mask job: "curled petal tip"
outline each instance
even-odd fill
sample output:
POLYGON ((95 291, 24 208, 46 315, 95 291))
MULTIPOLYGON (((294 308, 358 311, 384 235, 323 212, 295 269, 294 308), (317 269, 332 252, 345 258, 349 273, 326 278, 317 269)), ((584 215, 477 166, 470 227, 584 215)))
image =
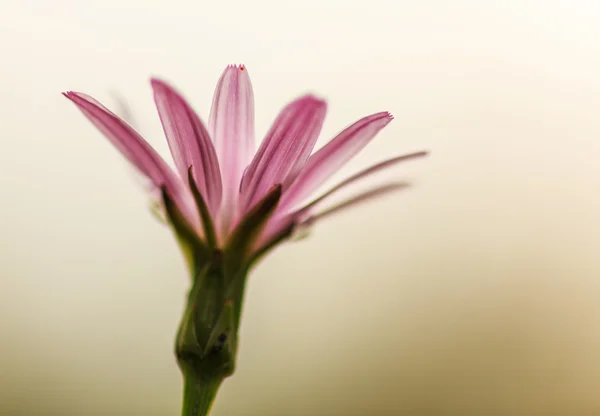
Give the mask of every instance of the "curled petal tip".
POLYGON ((229 64, 227 67, 227 69, 240 69, 238 70, 242 71, 246 70, 246 66, 243 64, 229 64))
POLYGON ((86 94, 70 90, 69 91, 63 92, 62 91, 62 95, 69 99, 77 104, 78 101, 81 102, 81 100, 92 104, 96 106, 100 104, 94 99, 88 95, 86 94))
POLYGON ((387 111, 382 111, 382 112, 374 114, 373 113, 372 120, 384 120, 386 125, 394 119, 394 115, 391 113, 387 111))

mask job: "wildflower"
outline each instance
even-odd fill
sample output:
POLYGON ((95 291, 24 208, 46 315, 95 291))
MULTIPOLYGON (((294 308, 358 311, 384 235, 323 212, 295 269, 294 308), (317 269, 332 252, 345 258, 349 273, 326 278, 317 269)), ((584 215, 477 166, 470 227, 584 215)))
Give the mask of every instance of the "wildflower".
POLYGON ((241 307, 247 273, 258 259, 279 243, 289 238, 295 230, 312 226, 321 219, 364 201, 407 186, 404 182, 383 184, 336 205, 326 206, 330 196, 372 174, 404 161, 427 155, 423 151, 397 156, 374 165, 353 175, 310 202, 305 201, 311 194, 372 140, 393 118, 388 112, 379 112, 363 118, 342 131, 318 151, 313 150, 325 119, 326 102, 312 95, 305 95, 289 103, 279 114, 256 151, 254 139, 254 112, 253 91, 246 67, 231 65, 226 68, 217 84, 207 127, 183 96, 167 83, 158 79, 151 80, 156 105, 176 168, 175 172, 132 127, 91 97, 77 92, 64 93, 79 109, 150 182, 159 195, 162 209, 173 228, 188 261, 193 279, 187 305, 176 340, 176 354, 185 379, 184 414, 206 415, 222 380, 234 372, 241 307))

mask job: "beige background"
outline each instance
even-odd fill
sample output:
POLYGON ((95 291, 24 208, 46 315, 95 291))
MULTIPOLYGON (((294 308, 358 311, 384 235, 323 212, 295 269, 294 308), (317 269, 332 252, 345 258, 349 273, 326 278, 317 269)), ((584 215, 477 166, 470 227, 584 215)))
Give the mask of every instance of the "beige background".
POLYGON ((225 64, 243 62, 249 67, 255 89, 258 134, 264 133, 281 105, 309 90, 327 98, 330 105, 323 140, 365 114, 388 109, 397 119, 346 168, 345 174, 389 155, 426 148, 433 151, 431 158, 396 169, 396 177, 415 181, 414 189, 344 214, 320 225, 309 239, 277 249, 253 274, 247 293, 238 372, 223 386, 214 409, 214 416, 381 415, 600 415, 600 196, 600 3, 596 1, 406 1, 396 0, 212 1, 72 0, 30 1, 0 0, 0 66, 0 415, 178 415, 182 382, 172 354, 172 342, 187 286, 184 264, 170 233, 150 216, 138 179, 121 157, 59 93, 68 89, 85 91, 114 107, 116 93, 129 102, 136 120, 148 140, 167 154, 147 79, 158 74, 178 85, 206 120, 214 86, 225 64))

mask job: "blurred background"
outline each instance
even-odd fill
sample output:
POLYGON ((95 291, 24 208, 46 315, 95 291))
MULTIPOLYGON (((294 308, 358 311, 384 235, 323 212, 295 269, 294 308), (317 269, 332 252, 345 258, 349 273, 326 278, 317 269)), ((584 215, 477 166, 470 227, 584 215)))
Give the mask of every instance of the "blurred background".
POLYGON ((151 217, 147 198, 133 170, 60 92, 71 89, 88 92, 119 112, 119 101, 126 101, 143 135, 166 156, 168 151, 152 101, 148 78, 155 74, 175 83, 207 121, 214 85, 228 63, 244 63, 250 71, 255 91, 257 136, 261 137, 281 107, 297 95, 310 91, 328 99, 329 111, 320 144, 363 115, 388 109, 397 118, 336 179, 388 156, 423 149, 432 150, 431 157, 398 167, 392 174, 415 185, 410 189, 320 223, 308 239, 278 248, 252 273, 246 298, 237 373, 223 385, 214 407, 214 416, 495 415, 600 415, 600 195, 600 24, 600 3, 594 0, 562 1, 397 0, 213 1, 72 0, 32 1, 3 0, 0 21, 0 167, 0 414, 9 416, 50 415, 179 415, 182 381, 171 350, 188 285, 184 263, 170 231, 151 217))

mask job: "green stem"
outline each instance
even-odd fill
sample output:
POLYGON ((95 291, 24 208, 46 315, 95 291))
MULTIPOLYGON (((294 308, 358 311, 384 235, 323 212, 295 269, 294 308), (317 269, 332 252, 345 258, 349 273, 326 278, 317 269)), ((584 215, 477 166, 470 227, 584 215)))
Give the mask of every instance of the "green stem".
POLYGON ((189 372, 184 372, 184 390, 182 412, 182 416, 206 416, 208 415, 223 378, 220 378, 208 381, 200 381, 194 375, 189 372))

